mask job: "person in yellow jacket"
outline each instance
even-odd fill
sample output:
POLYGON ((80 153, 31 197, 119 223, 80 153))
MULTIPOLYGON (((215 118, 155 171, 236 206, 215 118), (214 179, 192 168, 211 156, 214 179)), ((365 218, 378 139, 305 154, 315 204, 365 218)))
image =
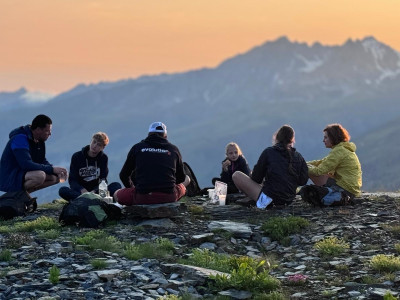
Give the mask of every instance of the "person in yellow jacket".
POLYGON ((331 205, 335 202, 343 203, 353 199, 356 196, 360 195, 362 183, 362 174, 360 162, 356 154, 356 145, 350 141, 350 136, 347 130, 341 124, 330 124, 323 130, 324 134, 323 141, 326 147, 332 149, 328 155, 322 159, 307 162, 310 178, 316 185, 328 187, 329 193, 322 199, 323 205, 331 205))

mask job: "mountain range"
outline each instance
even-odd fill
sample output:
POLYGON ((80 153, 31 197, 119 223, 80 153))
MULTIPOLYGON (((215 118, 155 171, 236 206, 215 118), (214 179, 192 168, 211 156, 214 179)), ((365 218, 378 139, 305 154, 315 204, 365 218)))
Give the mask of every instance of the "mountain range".
MULTIPOLYGON (((93 132, 104 131, 110 136, 110 143, 105 150, 109 157, 110 181, 118 180, 118 174, 131 146, 145 137, 150 122, 161 121, 167 125, 169 140, 180 148, 183 158, 193 168, 201 187, 211 186, 211 178, 219 175, 227 143, 233 141, 238 142, 252 169, 264 147, 271 145, 273 133, 283 124, 291 124, 296 132, 296 148, 308 160, 321 158, 328 153, 322 142, 322 130, 329 123, 340 123, 347 128, 358 147, 357 152, 363 168, 363 191, 385 190, 390 191, 398 190, 400 183, 396 175, 400 168, 395 162, 394 154, 399 143, 395 136, 400 125, 399 106, 400 84, 400 53, 372 37, 367 37, 361 40, 347 40, 343 45, 331 46, 293 42, 284 37, 263 44, 226 60, 216 67, 171 74, 163 74, 88 85, 82 84, 45 102, 31 106, 20 102, 22 90, 0 94, 0 146, 7 142, 8 134, 13 128, 30 123, 36 114, 45 113, 53 119, 53 134, 47 143, 48 160, 57 165, 69 166, 71 154, 90 142, 93 132)), ((58 196, 55 188, 43 193, 52 200, 58 196)))

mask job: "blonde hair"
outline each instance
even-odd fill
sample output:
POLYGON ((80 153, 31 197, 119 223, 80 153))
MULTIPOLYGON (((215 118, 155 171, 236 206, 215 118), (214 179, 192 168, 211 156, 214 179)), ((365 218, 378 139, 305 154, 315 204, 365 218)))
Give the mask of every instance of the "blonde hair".
POLYGON ((99 132, 95 133, 92 137, 92 139, 96 140, 97 142, 102 143, 104 147, 109 143, 109 139, 106 133, 102 132, 99 132))
POLYGON ((228 148, 231 147, 235 147, 238 151, 238 155, 242 155, 242 152, 238 144, 234 142, 231 142, 227 144, 225 148, 225 154, 229 153, 228 152, 228 148))

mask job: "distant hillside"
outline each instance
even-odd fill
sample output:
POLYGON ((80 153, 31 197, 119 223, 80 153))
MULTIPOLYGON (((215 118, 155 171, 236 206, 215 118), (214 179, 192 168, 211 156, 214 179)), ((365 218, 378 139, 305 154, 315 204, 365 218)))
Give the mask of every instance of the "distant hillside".
POLYGON ((363 162, 363 180, 370 190, 379 191, 400 191, 400 163, 398 163, 400 144, 400 140, 398 137, 400 130, 400 118, 398 118, 375 130, 374 130, 357 140, 358 152, 360 160, 363 162))
MULTIPOLYGON (((51 162, 68 166, 72 154, 90 141, 91 134, 100 130, 108 133, 111 141, 106 150, 110 158, 110 180, 117 180, 119 171, 131 146, 146 136, 148 127, 151 122, 160 120, 167 123, 170 141, 179 146, 184 158, 193 168, 202 187, 211 185, 210 179, 220 174, 220 163, 224 156, 224 146, 231 141, 237 142, 241 147, 252 168, 263 149, 271 144, 271 137, 278 127, 286 123, 292 125, 296 131, 296 147, 307 160, 319 158, 327 153, 322 142, 322 130, 327 124, 340 122, 349 130, 354 140, 364 141, 363 136, 385 126, 398 118, 400 86, 400 53, 370 37, 360 40, 349 40, 341 46, 324 46, 317 43, 310 46, 304 43, 290 42, 287 38, 282 37, 224 61, 218 67, 173 74, 166 74, 92 85, 80 85, 39 107, 17 108, 8 112, 0 111, 0 145, 4 145, 10 130, 22 124, 29 123, 37 113, 47 113, 54 120, 53 135, 48 142, 48 157, 51 162)), ((376 162, 363 155, 361 159, 364 172, 364 190, 369 191, 376 189, 397 190, 395 179, 387 181, 378 173, 369 174, 376 162)), ((374 146, 383 153, 387 143, 381 143, 374 146)), ((364 154, 363 146, 359 144, 357 153, 364 154)), ((385 164, 385 156, 378 163, 385 164)))

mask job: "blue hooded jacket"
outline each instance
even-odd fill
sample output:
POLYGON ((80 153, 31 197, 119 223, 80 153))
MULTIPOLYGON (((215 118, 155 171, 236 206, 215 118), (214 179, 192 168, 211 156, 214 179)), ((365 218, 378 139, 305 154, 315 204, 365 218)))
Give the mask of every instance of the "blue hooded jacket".
POLYGON ((53 174, 53 166, 46 160, 45 153, 45 142, 43 141, 35 142, 29 124, 15 129, 9 133, 9 140, 4 149, 0 162, 0 191, 9 192, 23 190, 24 176, 29 171, 41 170, 48 174, 53 174))

